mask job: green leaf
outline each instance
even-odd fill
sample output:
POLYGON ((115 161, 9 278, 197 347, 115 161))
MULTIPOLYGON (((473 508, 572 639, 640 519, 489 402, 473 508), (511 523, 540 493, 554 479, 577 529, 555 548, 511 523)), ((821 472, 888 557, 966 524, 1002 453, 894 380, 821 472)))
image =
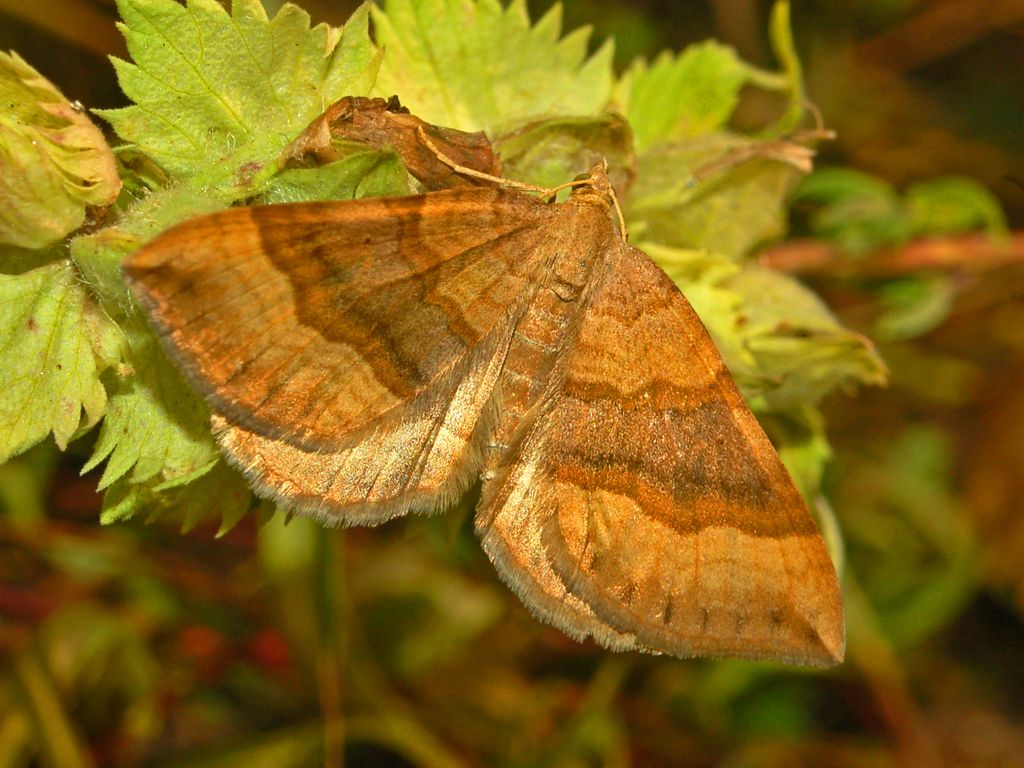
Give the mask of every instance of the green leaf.
POLYGON ((530 24, 525 0, 514 0, 506 9, 496 0, 386 0, 383 10, 372 8, 376 40, 385 52, 375 90, 381 96, 399 95, 404 105, 427 122, 468 131, 483 130, 491 132, 515 122, 557 115, 596 115, 609 101, 613 79, 611 42, 587 59, 588 28, 579 29, 561 39, 561 6, 555 5, 537 24, 530 24))
POLYGON ((887 380, 887 369, 871 343, 866 337, 842 327, 819 298, 793 278, 758 267, 748 266, 725 281, 724 285, 741 296, 742 312, 733 331, 754 361, 754 368, 739 372, 758 381, 753 407, 771 410, 790 410, 815 403, 830 392, 857 384, 882 385, 887 380))
POLYGON ((878 287, 878 300, 883 311, 874 324, 874 334, 882 340, 905 340, 920 336, 937 327, 948 318, 953 308, 958 289, 955 278, 946 274, 922 274, 916 276, 890 281, 878 287))
POLYGON ((271 161, 328 104, 345 95, 366 95, 374 82, 378 56, 367 34, 367 9, 363 6, 352 15, 343 34, 322 24, 311 28, 309 15, 287 2, 270 22, 259 0, 235 0, 230 16, 216 0, 190 0, 184 6, 173 0, 118 0, 126 42, 134 63, 113 59, 122 88, 134 105, 101 113, 122 137, 156 160, 173 177, 183 179, 196 186, 230 183, 237 187, 236 196, 257 188, 277 169, 271 161))
MULTIPOLYGON (((208 409, 164 352, 154 334, 130 304, 117 267, 125 254, 138 247, 139 238, 129 233, 157 226, 149 215, 126 221, 126 229, 110 228, 90 238, 79 238, 76 255, 114 296, 108 298, 119 310, 127 344, 125 363, 109 381, 110 400, 91 456, 82 471, 87 472, 107 461, 97 487, 106 489, 100 520, 106 524, 142 513, 150 516, 172 513, 180 517, 186 530, 214 514, 221 517, 221 534, 234 525, 252 507, 252 496, 243 477, 222 462, 210 431, 208 409)), ((173 218, 181 214, 185 201, 168 192, 168 206, 157 206, 173 218)), ((212 199, 199 197, 191 203, 202 208, 213 204, 212 199)))
POLYGON ((842 327, 817 296, 793 279, 752 265, 739 265, 723 256, 702 251, 678 249, 646 242, 639 246, 673 278, 709 331, 733 377, 755 411, 792 411, 808 406, 835 389, 857 384, 884 384, 887 369, 867 339, 842 327))
POLYGON ((739 58, 734 49, 713 41, 688 46, 678 57, 666 51, 650 64, 643 60, 636 61, 616 86, 616 101, 633 127, 637 148, 642 151, 655 144, 673 139, 690 138, 717 130, 726 124, 738 103, 741 88, 749 81, 754 69, 739 58))
POLYGON ((651 63, 637 59, 615 86, 614 99, 617 108, 623 111, 633 128, 638 151, 642 152, 659 143, 692 138, 725 129, 739 102, 741 90, 748 85, 790 94, 790 106, 774 130, 778 132, 794 129, 804 111, 802 69, 795 51, 789 20, 789 2, 777 2, 773 8, 770 35, 773 49, 785 69, 782 73, 767 72, 743 61, 733 48, 712 40, 690 45, 678 55, 665 51, 651 63))
POLYGON ((846 462, 835 468, 847 478, 836 487, 841 494, 836 505, 847 539, 850 564, 876 609, 887 639, 898 647, 911 647, 953 621, 977 592, 982 569, 975 534, 955 486, 955 453, 948 436, 936 425, 912 424, 900 431, 882 452, 874 452, 859 462, 846 462))
POLYGON ((99 485, 102 490, 131 471, 130 481, 135 484, 150 480, 164 484, 190 476, 212 465, 219 455, 209 429, 209 413, 205 405, 162 351, 155 336, 138 317, 124 325, 130 350, 126 362, 130 369, 122 373, 113 384, 109 403, 93 453, 82 472, 87 472, 107 460, 99 485))
POLYGON ((738 259, 762 242, 783 235, 787 223, 786 197, 801 175, 790 164, 759 157, 743 162, 695 183, 693 174, 709 162, 730 152, 756 146, 754 141, 734 134, 718 133, 692 140, 660 144, 639 156, 637 180, 624 203, 626 217, 632 231, 645 239, 678 248, 712 251, 738 259))
POLYGON ((983 229, 996 236, 1005 235, 1007 231, 1007 223, 999 200, 986 188, 969 178, 951 176, 932 179, 912 185, 906 191, 906 201, 910 228, 915 235, 941 235, 983 229))
POLYGON ((117 363, 120 355, 122 340, 119 330, 94 304, 69 261, 63 260, 17 275, 0 275, 0 305, 4 323, 0 328, 0 393, 0 462, 40 441, 52 432, 59 447, 63 449, 77 432, 96 423, 104 413, 107 403, 107 394, 100 380, 101 372, 117 363))
POLYGON ((801 175, 778 142, 759 141, 726 129, 740 98, 741 88, 751 85, 789 94, 789 107, 771 131, 776 134, 794 127, 803 112, 801 70, 789 28, 789 3, 777 2, 773 11, 771 34, 773 47, 785 70, 781 73, 765 72, 742 61, 733 49, 712 41, 690 46, 680 55, 663 54, 650 65, 639 60, 616 85, 616 105, 623 109, 633 128, 639 154, 637 180, 623 204, 631 231, 649 241, 677 248, 714 252, 739 259, 761 242, 783 235, 787 221, 787 197, 801 175))
POLYGON ((794 202, 812 202, 824 204, 843 202, 847 200, 870 199, 889 201, 897 197, 896 189, 888 182, 868 173, 848 168, 828 168, 815 171, 804 180, 794 194, 794 202))
POLYGON ((253 505, 253 496, 243 476, 221 460, 199 478, 169 496, 174 509, 183 517, 183 532, 190 530, 200 523, 217 516, 221 521, 217 535, 222 535, 235 525, 253 505))
POLYGON ((106 206, 116 198, 120 184, 113 156, 102 135, 80 108, 69 103, 57 89, 17 55, 0 53, 0 101, 4 106, 0 119, 0 242, 27 248, 40 248, 58 241, 83 224, 87 206, 106 206))
POLYGON ((564 117, 528 123, 493 140, 494 149, 501 158, 504 172, 508 177, 540 186, 553 187, 572 179, 588 170, 603 159, 609 163, 609 175, 613 185, 620 194, 624 194, 635 174, 635 159, 630 128, 622 117, 611 113, 607 113, 594 117, 564 117))
POLYGON ((65 193, 61 176, 50 163, 44 146, 33 139, 30 131, 21 130, 0 116, 0 242, 27 248, 40 248, 57 241, 82 225, 86 207, 65 193))
POLYGON ((269 203, 279 203, 314 200, 348 200, 371 197, 406 195, 411 193, 407 172, 399 156, 392 151, 358 151, 342 159, 317 168, 288 169, 279 173, 271 182, 260 202, 269 203))
POLYGON ((183 533, 212 518, 220 518, 217 536, 223 535, 256 506, 269 506, 267 502, 256 502, 243 476, 220 459, 216 459, 192 473, 161 483, 155 478, 144 482, 134 482, 128 477, 122 477, 112 482, 106 490, 101 511, 101 523, 108 524, 124 520, 141 514, 148 519, 169 517, 181 521, 183 533))
POLYGON ((903 197, 887 181, 859 171, 836 168, 817 171, 807 177, 794 193, 794 202, 820 204, 807 220, 814 235, 834 241, 849 253, 857 254, 887 246, 902 244, 914 237, 951 234, 982 229, 996 237, 1005 236, 1007 225, 1000 203, 990 192, 973 180, 961 177, 941 177, 910 186, 903 197))
POLYGON ((123 279, 121 265, 125 258, 157 234, 188 218, 221 210, 227 205, 222 198, 209 190, 199 191, 180 184, 148 195, 132 206, 116 225, 106 227, 94 233, 77 237, 71 242, 70 251, 73 260, 91 289, 108 313, 120 323, 136 310, 123 279))
POLYGON ((822 206, 811 214, 809 222, 812 233, 816 236, 835 241, 849 253, 862 253, 882 246, 905 241, 911 234, 903 203, 894 187, 884 180, 854 169, 830 168, 813 172, 800 183, 793 196, 793 203, 817 203, 822 206))
POLYGON ((124 478, 114 482, 104 495, 100 516, 101 523, 105 525, 130 519, 136 514, 144 512, 160 502, 155 495, 143 485, 133 485, 124 478))
POLYGON ((771 412, 759 411, 757 415, 760 422, 776 447, 782 460, 805 500, 811 505, 821 492, 821 485, 825 467, 833 454, 825 432, 824 418, 816 407, 808 406, 791 410, 771 412))

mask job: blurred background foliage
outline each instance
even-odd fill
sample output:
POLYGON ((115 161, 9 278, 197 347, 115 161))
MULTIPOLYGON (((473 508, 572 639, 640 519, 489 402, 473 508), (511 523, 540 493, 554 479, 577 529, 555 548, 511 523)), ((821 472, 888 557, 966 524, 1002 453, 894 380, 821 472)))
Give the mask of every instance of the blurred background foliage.
MULTIPOLYGON (((0 469, 0 766, 302 766, 328 763, 358 766, 1024 766, 1024 203, 1024 3, 1019 0, 809 0, 794 7, 794 28, 810 95, 839 137, 822 147, 818 167, 792 198, 790 236, 759 255, 763 265, 801 278, 819 292, 847 326, 873 339, 891 371, 890 386, 824 402, 833 455, 823 489, 845 539, 849 660, 828 674, 746 662, 683 661, 606 653, 537 623, 497 580, 467 525, 471 499, 441 518, 403 520, 377 529, 326 533, 306 520, 260 525, 251 515, 219 540, 212 522, 180 535, 166 522, 98 526, 97 472, 78 477, 84 458, 43 443, 0 469)), ((72 98, 94 108, 123 104, 106 54, 125 55, 112 0, 0 0, 0 49, 15 49, 72 98)), ((598 41, 614 34, 617 65, 716 36, 757 66, 771 66, 766 34, 769 4, 752 0, 566 0, 566 28, 593 23, 598 41)), ((355 3, 304 0, 314 19, 341 24, 355 3)), ((767 105, 745 98, 734 123, 762 125, 767 105)), ((534 18, 551 3, 530 2, 534 18)))

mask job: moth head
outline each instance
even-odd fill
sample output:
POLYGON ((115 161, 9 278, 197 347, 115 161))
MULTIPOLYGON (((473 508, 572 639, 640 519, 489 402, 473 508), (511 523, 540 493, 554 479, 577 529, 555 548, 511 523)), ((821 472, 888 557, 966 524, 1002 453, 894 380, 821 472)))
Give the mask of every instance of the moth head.
POLYGON ((577 176, 573 183, 574 187, 570 199, 582 204, 592 205, 596 204, 606 209, 624 240, 627 236, 627 230, 621 208, 608 174, 608 164, 606 159, 602 158, 600 162, 592 166, 588 173, 577 176))

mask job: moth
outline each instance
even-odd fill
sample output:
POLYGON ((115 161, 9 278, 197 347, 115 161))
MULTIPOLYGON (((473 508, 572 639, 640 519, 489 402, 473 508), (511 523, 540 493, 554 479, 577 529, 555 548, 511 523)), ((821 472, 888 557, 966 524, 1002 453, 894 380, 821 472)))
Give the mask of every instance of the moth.
POLYGON ((535 615, 579 640, 589 636, 611 650, 637 649, 679 656, 735 656, 828 667, 844 657, 844 628, 839 584, 823 539, 778 456, 739 393, 706 330, 678 288, 645 254, 626 243, 605 166, 598 164, 563 202, 551 202, 512 188, 462 186, 413 196, 236 208, 190 220, 161 235, 126 260, 123 274, 170 355, 211 405, 213 429, 226 459, 243 472, 258 494, 329 524, 374 525, 408 513, 434 513, 454 503, 477 479, 483 482, 474 528, 501 577, 535 615))

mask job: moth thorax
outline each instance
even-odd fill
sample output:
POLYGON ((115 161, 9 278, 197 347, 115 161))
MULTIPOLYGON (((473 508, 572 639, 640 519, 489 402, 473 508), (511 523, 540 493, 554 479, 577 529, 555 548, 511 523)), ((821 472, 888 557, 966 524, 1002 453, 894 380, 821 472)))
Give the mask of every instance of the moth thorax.
POLYGON ((555 260, 546 286, 562 301, 571 302, 576 301, 588 283, 593 261, 579 254, 568 253, 555 260))
MULTIPOLYGON (((572 320, 580 305, 563 297, 570 292, 579 296, 579 284, 557 283, 554 272, 549 275, 548 290, 540 290, 517 322, 505 358, 500 378, 496 388, 501 407, 498 419, 494 426, 492 439, 485 448, 484 463, 484 477, 488 479, 513 441, 516 430, 525 415, 543 394, 551 375, 552 369, 566 344, 572 320)), ((570 275, 571 279, 578 280, 579 275, 570 275)), ((568 256, 556 261, 570 261, 568 256)))
POLYGON ((614 236, 614 230, 604 221, 601 209, 593 206, 584 206, 573 211, 572 226, 567 228, 567 235, 560 239, 553 258, 549 262, 544 281, 545 287, 564 302, 575 302, 592 279, 593 267, 606 247, 607 240, 614 236))

